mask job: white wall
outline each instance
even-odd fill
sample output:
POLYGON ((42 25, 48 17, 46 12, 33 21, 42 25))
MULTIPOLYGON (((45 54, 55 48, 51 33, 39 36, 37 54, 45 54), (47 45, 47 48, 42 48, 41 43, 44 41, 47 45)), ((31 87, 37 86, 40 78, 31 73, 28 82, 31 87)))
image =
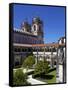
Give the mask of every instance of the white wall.
MULTIPOLYGON (((51 55, 51 52, 45 52, 46 55, 51 55)), ((44 52, 38 52, 38 54, 42 55, 43 54, 44 56, 44 52)), ((58 53, 54 52, 52 53, 55 55, 58 53)), ((33 52, 33 54, 37 54, 37 52, 33 52)))

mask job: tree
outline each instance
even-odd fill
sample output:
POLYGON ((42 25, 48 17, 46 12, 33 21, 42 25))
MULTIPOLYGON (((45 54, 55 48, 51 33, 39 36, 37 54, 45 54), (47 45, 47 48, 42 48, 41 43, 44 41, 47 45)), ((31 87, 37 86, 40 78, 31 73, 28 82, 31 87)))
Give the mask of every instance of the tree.
POLYGON ((35 68, 34 74, 44 74, 42 73, 47 74, 49 69, 48 64, 48 62, 46 61, 39 61, 35 68))
POLYGON ((19 69, 13 73, 13 85, 16 86, 25 85, 29 85, 29 83, 27 81, 27 75, 23 73, 24 72, 20 69, 19 69))
POLYGON ((35 65, 35 60, 34 56, 29 56, 24 60, 23 65, 23 67, 26 67, 27 69, 32 67, 33 65, 34 63, 35 65))

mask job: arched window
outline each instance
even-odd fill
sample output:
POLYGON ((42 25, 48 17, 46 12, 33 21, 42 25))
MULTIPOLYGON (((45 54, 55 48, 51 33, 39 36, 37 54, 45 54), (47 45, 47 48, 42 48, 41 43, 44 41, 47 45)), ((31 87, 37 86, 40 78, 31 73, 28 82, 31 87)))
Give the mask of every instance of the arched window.
POLYGON ((17 52, 17 48, 14 48, 14 51, 17 52))
POLYGON ((62 45, 64 43, 64 39, 62 39, 62 45))
POLYGON ((21 52, 21 50, 22 49, 18 48, 18 52, 21 52))
POLYGON ((34 31, 36 31, 36 26, 34 24, 34 31))

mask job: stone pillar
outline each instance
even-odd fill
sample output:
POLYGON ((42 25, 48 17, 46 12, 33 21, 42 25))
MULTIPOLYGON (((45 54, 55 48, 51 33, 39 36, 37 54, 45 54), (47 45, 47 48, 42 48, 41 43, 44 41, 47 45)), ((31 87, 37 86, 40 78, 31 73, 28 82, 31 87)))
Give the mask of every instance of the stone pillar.
POLYGON ((38 62, 38 46, 37 48, 37 64, 38 62))
POLYGON ((45 61, 45 46, 44 48, 44 63, 45 61))
POLYGON ((21 57, 20 64, 22 65, 23 64, 22 59, 22 48, 20 48, 21 50, 20 51, 21 57))
POLYGON ((56 75, 57 76, 56 81, 58 83, 63 83, 63 57, 62 59, 63 55, 62 57, 63 53, 62 55, 63 51, 62 50, 61 51, 62 47, 59 47, 57 51, 58 53, 57 57, 57 61, 56 72, 57 72, 56 75))
POLYGON ((51 68, 55 67, 54 66, 53 55, 53 49, 52 51, 53 48, 51 46, 51 68))
POLYGON ((64 46, 63 50, 64 54, 63 63, 63 83, 67 82, 66 81, 66 51, 64 46))
POLYGON ((60 54, 59 55, 60 59, 59 62, 60 60, 59 65, 59 82, 62 83, 63 83, 63 73, 64 71, 63 66, 64 58, 63 47, 62 46, 58 49, 60 50, 60 54))
MULTIPOLYGON (((33 55, 35 55, 35 62, 34 67, 37 63, 37 52, 36 51, 36 50, 35 51, 36 53, 33 55)), ((34 49, 32 50, 37 49, 35 48, 37 47, 33 48, 34 49)))
POLYGON ((58 48, 56 48, 57 55, 56 58, 56 83, 59 83, 59 63, 58 52, 58 48))

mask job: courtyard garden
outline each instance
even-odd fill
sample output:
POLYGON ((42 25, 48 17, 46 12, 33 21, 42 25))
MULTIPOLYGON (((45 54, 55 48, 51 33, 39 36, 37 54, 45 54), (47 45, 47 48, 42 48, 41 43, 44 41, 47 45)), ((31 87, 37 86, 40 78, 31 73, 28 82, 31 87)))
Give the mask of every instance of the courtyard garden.
POLYGON ((23 85, 32 85, 34 80, 34 84, 36 80, 37 83, 35 84, 39 83, 37 84, 45 84, 56 83, 56 68, 50 68, 49 64, 46 60, 38 61, 36 65, 35 62, 35 57, 33 55, 29 55, 28 58, 27 56, 20 68, 13 69, 13 85, 17 86, 20 85, 18 86, 23 85))
POLYGON ((45 75, 40 76, 35 78, 35 79, 45 82, 47 82, 47 84, 52 84, 56 83, 56 68, 54 68, 54 69, 45 75))

